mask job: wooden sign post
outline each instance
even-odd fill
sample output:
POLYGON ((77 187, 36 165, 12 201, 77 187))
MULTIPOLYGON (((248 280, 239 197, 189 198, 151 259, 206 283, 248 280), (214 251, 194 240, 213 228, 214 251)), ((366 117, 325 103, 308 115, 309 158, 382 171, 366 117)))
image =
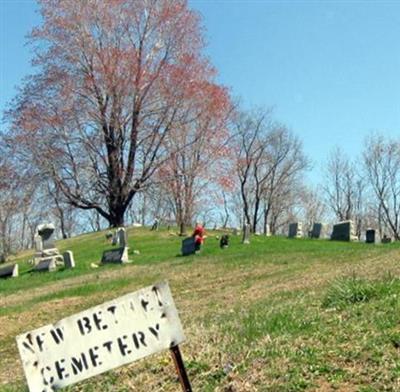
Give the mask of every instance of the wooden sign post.
POLYGON ((191 392, 191 388, 180 353, 178 345, 185 340, 183 331, 168 284, 164 282, 126 295, 66 318, 60 321, 17 336, 17 343, 30 392, 50 392, 67 386, 166 349, 170 349, 175 363, 183 391, 191 392))
POLYGON ((180 351, 178 344, 177 346, 171 347, 171 352, 172 356, 176 369, 183 392, 192 392, 192 391, 189 379, 187 375, 183 360, 180 351))

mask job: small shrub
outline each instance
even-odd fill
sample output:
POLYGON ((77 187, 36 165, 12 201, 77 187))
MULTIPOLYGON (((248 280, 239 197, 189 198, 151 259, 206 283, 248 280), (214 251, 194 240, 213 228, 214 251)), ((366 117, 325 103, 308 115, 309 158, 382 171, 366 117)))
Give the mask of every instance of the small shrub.
POLYGON ((357 277, 354 274, 352 277, 338 278, 328 290, 321 305, 326 308, 342 308, 350 304, 353 304, 361 302, 367 302, 377 295, 377 290, 375 286, 365 279, 357 277))
POLYGON ((372 281, 352 275, 351 277, 344 277, 336 279, 332 285, 328 290, 322 302, 322 306, 326 308, 343 308, 349 305, 362 302, 367 302, 373 299, 385 298, 390 296, 394 296, 394 299, 400 292, 400 278, 395 278, 389 273, 380 280, 372 281))

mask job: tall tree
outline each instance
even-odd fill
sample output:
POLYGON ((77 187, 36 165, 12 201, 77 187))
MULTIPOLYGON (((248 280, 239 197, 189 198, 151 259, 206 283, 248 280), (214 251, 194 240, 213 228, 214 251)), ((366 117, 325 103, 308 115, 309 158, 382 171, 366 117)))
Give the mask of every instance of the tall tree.
POLYGON ((209 193, 211 184, 223 187, 228 174, 229 150, 228 143, 230 135, 227 126, 228 121, 232 108, 227 90, 210 83, 203 83, 197 87, 202 93, 202 98, 196 108, 197 112, 201 104, 200 113, 194 122, 181 127, 177 127, 171 131, 170 143, 166 146, 169 151, 169 158, 159 171, 160 182, 163 186, 164 192, 169 197, 181 235, 185 235, 186 227, 192 224, 195 213, 205 209, 201 202, 204 198, 207 188, 209 193))
POLYGON ((254 170, 260 158, 260 151, 262 151, 263 145, 262 140, 265 129, 264 125, 265 119, 269 117, 269 111, 260 110, 250 113, 242 112, 238 112, 233 124, 235 138, 233 150, 235 155, 235 164, 237 175, 239 181, 240 193, 243 209, 243 223, 252 225, 252 206, 254 198, 253 185, 253 178, 254 170))
POLYGON ((383 220, 384 225, 388 228, 396 240, 400 240, 400 141, 378 136, 374 136, 367 139, 363 154, 365 168, 370 185, 375 195, 378 214, 378 223, 381 228, 381 220, 383 220))
POLYGON ((33 162, 43 177, 49 177, 71 205, 86 210, 95 210, 113 226, 124 224, 124 215, 135 194, 140 191, 169 157, 171 151, 166 149, 172 129, 184 129, 199 116, 201 94, 197 88, 205 83, 213 83, 214 70, 202 55, 203 43, 197 14, 189 9, 185 0, 114 0, 110 1, 40 0, 43 25, 33 31, 31 38, 36 50, 34 62, 39 71, 27 79, 8 114, 13 124, 11 137, 19 143, 21 155, 33 162))
POLYGON ((364 180, 360 173, 355 163, 351 161, 341 149, 336 147, 331 151, 325 171, 325 183, 324 188, 326 196, 327 204, 338 220, 354 220, 356 224, 357 237, 360 237, 363 217, 363 212, 364 180))
POLYGON ((293 133, 284 126, 272 121, 270 110, 259 110, 240 114, 235 122, 236 165, 243 207, 244 222, 250 224, 255 233, 262 217, 264 218, 264 232, 266 232, 268 221, 272 218, 271 227, 274 233, 277 229, 277 222, 288 200, 288 196, 293 194, 299 182, 299 176, 309 165, 308 160, 303 152, 302 143, 293 133))
POLYGON ((20 227, 23 210, 30 202, 30 197, 24 191, 27 178, 25 177, 23 172, 18 171, 7 157, 2 148, 0 148, 0 252, 3 256, 2 259, 21 246, 21 241, 19 241, 16 232, 20 227))

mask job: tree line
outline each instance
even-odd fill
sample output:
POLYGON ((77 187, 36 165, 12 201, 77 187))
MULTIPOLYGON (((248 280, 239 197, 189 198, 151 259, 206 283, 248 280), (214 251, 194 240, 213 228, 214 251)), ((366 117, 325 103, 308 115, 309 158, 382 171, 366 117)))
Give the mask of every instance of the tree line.
POLYGON ((253 232, 281 233, 290 221, 302 219, 308 228, 312 223, 333 217, 338 220, 354 219, 359 236, 365 227, 373 226, 399 240, 400 188, 400 158, 399 141, 375 135, 366 141, 362 158, 353 162, 338 149, 332 152, 326 165, 323 185, 315 188, 308 186, 304 174, 311 169, 311 162, 305 154, 301 139, 275 118, 271 110, 263 108, 245 110, 231 98, 230 90, 216 81, 217 72, 203 52, 205 47, 200 16, 183 0, 94 1, 53 0, 40 2, 43 24, 32 31, 30 41, 34 49, 34 73, 26 78, 5 114, 6 128, 1 132, 0 159, 0 253, 7 254, 18 249, 32 246, 35 229, 40 221, 56 220, 63 238, 84 231, 120 226, 134 222, 148 223, 156 218, 168 224, 177 224, 181 235, 196 220, 224 227, 249 223, 253 232))

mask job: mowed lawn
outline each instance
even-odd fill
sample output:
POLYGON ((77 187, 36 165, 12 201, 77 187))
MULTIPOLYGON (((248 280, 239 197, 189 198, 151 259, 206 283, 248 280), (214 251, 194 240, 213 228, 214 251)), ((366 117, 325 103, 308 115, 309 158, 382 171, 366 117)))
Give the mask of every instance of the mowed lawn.
MULTIPOLYGON (((194 391, 369 391, 400 391, 400 248, 399 244, 375 245, 302 239, 291 240, 280 237, 252 236, 250 245, 242 245, 239 237, 232 237, 229 249, 219 250, 217 232, 210 232, 201 255, 179 257, 181 238, 164 230, 156 233, 144 228, 129 229, 130 258, 134 261, 128 265, 91 268, 91 264, 99 262, 103 250, 111 247, 105 240, 105 232, 84 235, 57 243, 60 250, 71 249, 74 253, 77 266, 75 270, 31 274, 27 263, 30 253, 19 255, 21 275, 18 279, 0 280, 0 391, 27 391, 15 340, 16 335, 58 320, 95 305, 162 280, 168 280, 179 312, 187 339, 181 348, 194 391)), ((93 378, 65 390, 71 391, 180 391, 170 353, 164 352, 93 378)))

